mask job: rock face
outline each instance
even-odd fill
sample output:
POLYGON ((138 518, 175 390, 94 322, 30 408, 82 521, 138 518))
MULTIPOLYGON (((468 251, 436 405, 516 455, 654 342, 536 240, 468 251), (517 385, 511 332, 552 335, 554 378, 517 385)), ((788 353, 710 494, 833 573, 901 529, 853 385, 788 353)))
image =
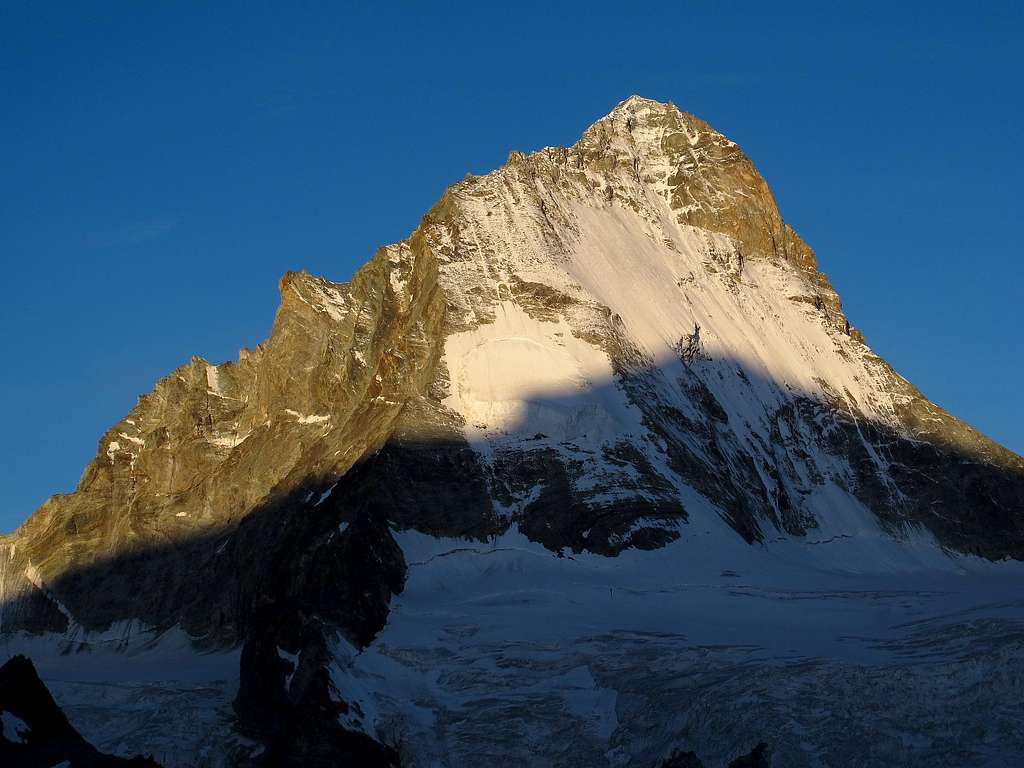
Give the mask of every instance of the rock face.
POLYGON ((993 559, 1024 558, 1024 461, 933 404, 872 351, 849 322, 811 250, 782 219, 767 184, 736 144, 676 107, 632 96, 588 129, 574 146, 511 154, 503 168, 450 186, 406 241, 381 248, 346 284, 288 272, 270 339, 219 366, 195 358, 166 377, 105 435, 74 493, 52 497, 14 533, 0 539, 0 632, 89 634, 129 620, 159 630, 179 626, 210 650, 244 643, 236 729, 266 746, 263 760, 309 765, 332 751, 361 756, 364 765, 393 763, 398 751, 364 738, 365 723, 328 679, 325 648, 338 636, 358 649, 367 646, 387 621, 389 602, 403 590, 407 565, 395 531, 482 542, 513 530, 557 554, 617 556, 627 550, 656 550, 684 536, 694 506, 711 509, 748 543, 831 540, 869 530, 900 540, 926 535, 948 549, 993 559))
POLYGON ((152 758, 139 757, 124 759, 101 753, 84 740, 70 723, 38 676, 32 662, 24 656, 13 656, 0 667, 0 717, 2 721, 0 732, 0 763, 9 768, 34 768, 61 764, 73 768, 161 768, 152 758))

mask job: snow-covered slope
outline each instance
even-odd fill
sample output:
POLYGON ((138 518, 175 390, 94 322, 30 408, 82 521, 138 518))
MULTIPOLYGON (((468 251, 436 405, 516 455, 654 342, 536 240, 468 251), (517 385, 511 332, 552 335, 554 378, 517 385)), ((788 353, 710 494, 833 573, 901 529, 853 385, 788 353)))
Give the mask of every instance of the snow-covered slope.
POLYGON ((271 338, 233 363, 190 362, 165 379, 104 437, 75 494, 51 499, 0 546, 0 628, 11 648, 28 653, 85 737, 113 750, 112 712, 130 705, 133 726, 125 750, 143 751, 165 709, 198 696, 202 713, 166 729, 170 764, 268 764, 324 758, 374 766, 405 758, 417 765, 651 765, 674 748, 698 748, 712 766, 767 740, 786 766, 872 764, 989 765, 1020 752, 1021 570, 1024 547, 1024 462, 931 403, 873 352, 847 318, 808 246, 783 222, 765 181, 735 143, 671 105, 632 97, 589 128, 574 146, 511 154, 505 167, 451 186, 406 241, 382 248, 346 285, 289 272, 271 338), (170 654, 199 675, 150 677, 170 654), (95 708, 83 691, 106 680, 111 706, 95 708), (66 651, 89 672, 67 677, 66 651), (1000 685, 978 690, 978 676, 1001 677, 1000 685), (103 640, 127 632, 112 654, 103 640), (189 662, 191 646, 213 655, 189 662))
MULTIPOLYGON (((615 552, 641 527, 661 543, 675 536, 686 513, 677 503, 680 485, 694 487, 750 541, 782 533, 813 538, 819 532, 854 534, 878 517, 896 537, 923 527, 954 547, 1000 555, 1022 535, 1019 514, 985 516, 1011 536, 996 543, 994 529, 978 530, 970 543, 956 541, 972 523, 961 507, 974 503, 963 488, 922 491, 921 442, 951 450, 957 463, 1007 466, 1020 479, 1022 460, 992 444, 930 403, 875 355, 842 313, 838 298, 802 241, 782 222, 766 185, 736 146, 699 120, 657 102, 632 97, 588 130, 575 147, 514 156, 503 169, 453 186, 420 231, 438 259, 438 279, 448 298, 449 328, 442 359, 451 379, 444 405, 464 418, 463 434, 480 453, 499 486, 523 486, 516 509, 529 518, 536 485, 502 476, 531 453, 561 463, 569 483, 569 500, 600 511, 630 491, 642 503, 656 496, 663 525, 623 515, 602 545, 615 552), (951 531, 943 514, 919 502, 943 492, 960 521, 951 531), (683 362, 677 347, 698 329, 704 354, 683 362)), ((1004 513, 1018 504, 1006 490, 990 494, 1004 513)), ((569 537, 564 543, 575 549, 601 547, 569 537)))
POLYGON ((655 766, 676 747, 696 751, 708 766, 720 767, 761 740, 771 745, 778 766, 1014 766, 1024 744, 1021 728, 1024 657, 1024 572, 1019 563, 996 565, 971 557, 950 558, 925 540, 902 544, 878 538, 870 552, 874 573, 858 573, 839 548, 817 548, 786 541, 762 549, 725 535, 717 516, 691 519, 688 536, 654 552, 630 550, 614 558, 583 554, 559 558, 514 532, 483 545, 407 532, 398 537, 410 566, 407 588, 394 601, 388 625, 370 646, 361 652, 340 639, 334 647, 333 678, 366 715, 352 724, 403 744, 418 766, 655 766))

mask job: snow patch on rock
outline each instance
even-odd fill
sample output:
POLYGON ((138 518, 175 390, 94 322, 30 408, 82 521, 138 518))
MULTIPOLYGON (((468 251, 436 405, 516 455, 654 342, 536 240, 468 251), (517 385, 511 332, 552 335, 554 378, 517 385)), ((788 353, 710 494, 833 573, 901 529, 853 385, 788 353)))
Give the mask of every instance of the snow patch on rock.
POLYGON ((579 441, 594 445, 609 443, 626 434, 641 434, 640 415, 619 389, 607 385, 615 379, 609 360, 602 350, 575 337, 571 327, 561 318, 554 323, 532 319, 516 302, 502 301, 496 308, 494 321, 448 337, 444 347, 451 380, 450 393, 444 404, 464 416, 466 437, 474 444, 511 438, 526 438, 542 434, 555 441, 579 441))

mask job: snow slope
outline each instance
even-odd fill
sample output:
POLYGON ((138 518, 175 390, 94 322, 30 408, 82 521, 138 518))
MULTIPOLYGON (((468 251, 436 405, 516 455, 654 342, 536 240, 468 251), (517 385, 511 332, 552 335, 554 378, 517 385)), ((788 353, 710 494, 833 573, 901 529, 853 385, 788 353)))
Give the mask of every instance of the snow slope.
POLYGON ((465 418, 467 437, 473 445, 481 445, 488 436, 530 438, 541 432, 556 442, 585 439, 598 445, 633 436, 641 431, 640 415, 619 390, 605 386, 615 377, 609 360, 601 350, 575 337, 563 318, 554 323, 534 320, 515 302, 505 301, 498 305, 494 322, 448 337, 444 348, 451 378, 450 395, 444 403, 465 418))
POLYGON ((417 766, 653 766, 674 748, 695 749, 708 766, 721 766, 762 739, 772 744, 778 766, 906 765, 951 766, 1009 766, 1024 744, 1020 723, 1024 712, 1024 594, 1020 564, 995 565, 975 558, 949 558, 929 541, 915 541, 909 562, 905 546, 879 539, 874 564, 886 557, 903 572, 860 573, 836 567, 831 557, 841 546, 786 543, 756 548, 722 534, 717 516, 709 513, 695 534, 656 552, 629 551, 613 559, 584 554, 562 559, 511 532, 488 546, 402 533, 400 540, 410 565, 410 579, 380 637, 361 654, 340 641, 333 673, 337 686, 355 699, 367 717, 353 724, 401 741, 417 766))

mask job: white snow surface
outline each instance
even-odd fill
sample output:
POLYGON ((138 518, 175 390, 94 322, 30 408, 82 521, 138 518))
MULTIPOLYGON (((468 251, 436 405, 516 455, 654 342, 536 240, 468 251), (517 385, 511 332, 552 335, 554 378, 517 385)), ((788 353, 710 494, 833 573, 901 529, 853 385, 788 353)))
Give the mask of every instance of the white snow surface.
POLYGON ((444 404, 466 417, 466 434, 475 445, 487 438, 498 439, 502 436, 526 438, 542 433, 556 441, 581 440, 598 444, 641 433, 640 412, 617 390, 605 387, 614 376, 609 360, 601 350, 575 337, 566 321, 546 322, 533 319, 515 302, 507 301, 498 304, 495 321, 447 338, 445 352, 451 378, 450 394, 444 404))
MULTIPOLYGON (((718 241, 718 247, 727 248, 729 239, 667 222, 663 224, 673 236, 673 248, 654 242, 650 225, 630 210, 614 206, 600 210, 577 204, 573 211, 583 234, 566 271, 588 293, 620 315, 630 335, 657 361, 673 358, 672 345, 699 322, 706 350, 712 359, 728 360, 764 381, 756 393, 761 403, 779 403, 778 391, 788 387, 805 394, 823 396, 820 381, 827 381, 835 391, 849 393, 871 418, 892 424, 891 411, 883 405, 888 396, 871 386, 871 375, 836 335, 828 333, 819 316, 804 305, 788 298, 809 291, 794 268, 754 259, 745 261, 741 280, 727 284, 717 275, 703 274, 702 261, 709 239, 718 241), (692 272, 694 280, 677 285, 692 272)), ((746 416, 750 407, 726 396, 723 403, 731 415, 746 416)))

